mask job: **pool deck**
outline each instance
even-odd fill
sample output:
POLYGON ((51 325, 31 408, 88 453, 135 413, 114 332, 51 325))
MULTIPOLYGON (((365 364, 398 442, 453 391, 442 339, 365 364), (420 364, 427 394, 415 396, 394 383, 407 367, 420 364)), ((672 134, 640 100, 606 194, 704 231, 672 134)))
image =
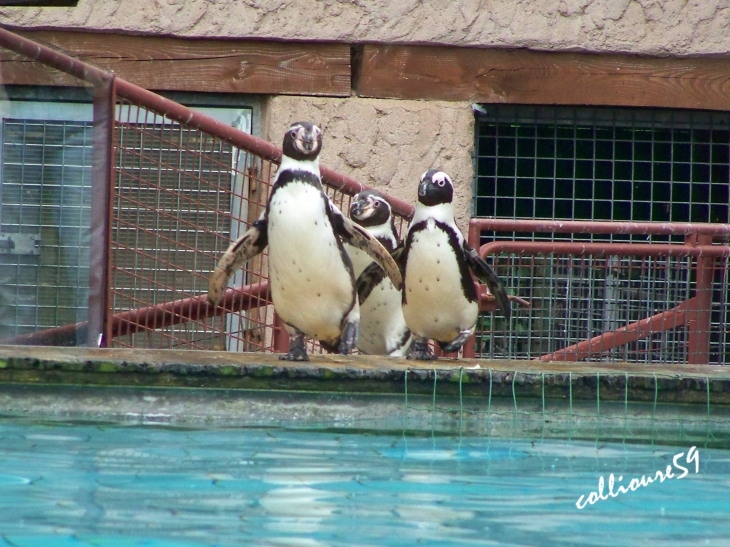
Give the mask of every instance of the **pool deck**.
POLYGON ((635 401, 713 405, 730 405, 730 367, 716 366, 609 364, 495 360, 441 359, 430 362, 372 356, 312 355, 307 363, 286 363, 273 354, 178 350, 100 349, 0 345, 0 386, 28 385, 219 389, 240 390, 376 394, 397 394, 430 395, 438 389, 439 396, 559 399, 614 401, 635 401))

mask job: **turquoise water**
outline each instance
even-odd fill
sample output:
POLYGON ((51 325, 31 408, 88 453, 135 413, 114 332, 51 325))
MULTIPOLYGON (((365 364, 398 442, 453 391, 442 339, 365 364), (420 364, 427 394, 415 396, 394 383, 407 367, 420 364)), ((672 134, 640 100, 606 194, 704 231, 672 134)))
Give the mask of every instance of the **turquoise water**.
POLYGON ((7 419, 0 424, 0 546, 120 546, 177 547, 242 545, 343 546, 497 546, 730 546, 730 451, 698 448, 699 472, 695 472, 695 462, 685 463, 689 445, 676 447, 570 442, 505 440, 468 437, 410 437, 372 434, 268 429, 189 430, 157 427, 98 425, 31 425, 7 419), (665 469, 680 452, 679 464, 688 468, 688 476, 664 480, 578 509, 575 501, 597 489, 599 477, 623 476, 621 484, 665 469))

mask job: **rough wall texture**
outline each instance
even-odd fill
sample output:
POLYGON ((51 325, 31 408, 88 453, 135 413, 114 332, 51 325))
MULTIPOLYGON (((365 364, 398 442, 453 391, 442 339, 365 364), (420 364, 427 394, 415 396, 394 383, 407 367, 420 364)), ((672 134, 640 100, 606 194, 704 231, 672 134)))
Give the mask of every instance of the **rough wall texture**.
POLYGON ((469 103, 367 99, 353 98, 343 99, 279 96, 269 102, 264 128, 266 139, 278 144, 291 122, 312 121, 323 130, 324 136, 321 162, 329 167, 410 203, 415 203, 418 181, 423 172, 433 167, 441 169, 450 174, 455 184, 455 207, 458 225, 466 233, 470 210, 471 185, 473 176, 472 155, 474 136, 474 117, 469 103))
POLYGON ((726 0, 471 0, 456 2, 447 0, 249 0, 79 0, 77 8, 0 8, 0 23, 33 28, 54 28, 102 30, 195 37, 257 37, 273 39, 426 43, 480 46, 523 47, 535 49, 639 53, 653 55, 681 55, 726 54, 730 51, 730 3, 726 0))

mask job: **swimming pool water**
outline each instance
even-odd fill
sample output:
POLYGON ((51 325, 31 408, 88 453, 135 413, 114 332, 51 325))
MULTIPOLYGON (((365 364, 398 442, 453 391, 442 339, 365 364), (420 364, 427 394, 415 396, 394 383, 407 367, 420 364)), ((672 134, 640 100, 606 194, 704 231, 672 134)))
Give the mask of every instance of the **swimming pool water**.
POLYGON ((493 439, 478 437, 416 437, 367 433, 270 429, 227 429, 193 430, 144 426, 72 424, 29 424, 6 418, 0 426, 0 546, 116 546, 179 547, 245 545, 356 546, 578 546, 729 546, 730 484, 730 451, 698 448, 700 471, 678 459, 689 471, 687 477, 659 482, 577 509, 577 499, 597 489, 599 477, 624 476, 622 484, 667 468, 675 455, 691 447, 493 439))

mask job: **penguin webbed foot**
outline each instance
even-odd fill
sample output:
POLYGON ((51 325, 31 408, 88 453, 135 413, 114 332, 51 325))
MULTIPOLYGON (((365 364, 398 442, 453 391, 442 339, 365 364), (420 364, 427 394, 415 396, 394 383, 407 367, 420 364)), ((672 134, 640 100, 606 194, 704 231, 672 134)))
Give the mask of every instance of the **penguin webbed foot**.
POLYGON ((304 341, 304 335, 300 333, 290 336, 290 345, 288 353, 279 357, 280 360, 291 361, 309 361, 304 341))
POLYGON ((357 343, 359 332, 359 327, 358 323, 354 321, 351 321, 346 323, 343 329, 337 349, 339 354, 348 355, 353 351, 357 343))
POLYGON ((471 336, 474 330, 470 329, 460 332, 456 339, 448 343, 438 342, 440 347, 444 352, 449 353, 458 351, 463 345, 471 336))
POLYGON ((359 332, 359 322, 351 320, 345 322, 339 338, 334 341, 319 341, 322 348, 333 354, 338 354, 349 355, 355 348, 358 340, 359 332))
POLYGON ((410 360, 417 360, 428 361, 438 359, 429 348, 427 338, 414 338, 411 349, 406 358, 410 360))

